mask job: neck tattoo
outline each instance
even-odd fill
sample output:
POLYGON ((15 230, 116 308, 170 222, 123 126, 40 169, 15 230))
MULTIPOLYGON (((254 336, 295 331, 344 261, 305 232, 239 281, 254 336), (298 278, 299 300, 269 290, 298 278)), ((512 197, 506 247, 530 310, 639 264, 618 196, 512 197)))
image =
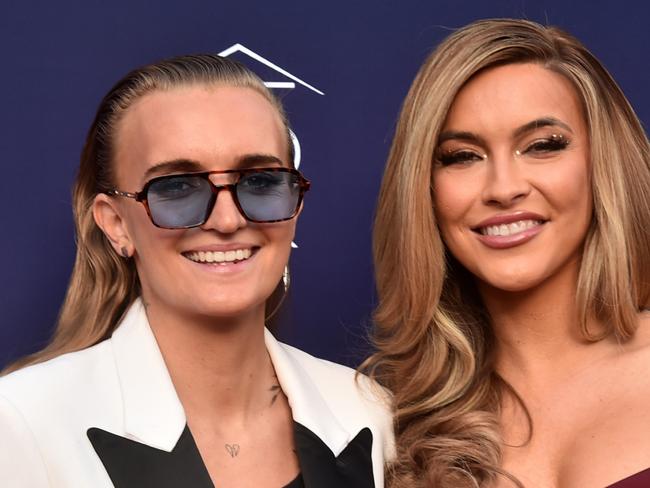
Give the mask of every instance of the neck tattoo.
POLYGON ((274 404, 277 399, 279 395, 283 393, 282 389, 277 379, 277 375, 274 374, 274 383, 269 389, 272 395, 270 406, 274 404))

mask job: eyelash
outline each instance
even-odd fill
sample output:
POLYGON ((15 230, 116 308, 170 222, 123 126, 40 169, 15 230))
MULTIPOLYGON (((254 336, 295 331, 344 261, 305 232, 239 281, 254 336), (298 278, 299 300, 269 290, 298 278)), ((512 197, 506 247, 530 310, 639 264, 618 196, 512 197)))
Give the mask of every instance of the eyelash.
MULTIPOLYGON (((547 138, 535 140, 522 151, 517 151, 518 155, 530 154, 534 154, 541 156, 564 150, 569 146, 570 142, 566 137, 562 135, 554 134, 547 138)), ((436 159, 443 166, 448 166, 456 164, 466 165, 486 158, 486 156, 470 150, 462 149, 457 151, 444 153, 440 151, 436 159)))
POLYGON ((468 164, 475 161, 483 160, 484 156, 476 153, 472 151, 464 150, 457 151, 439 155, 437 159, 444 166, 449 166, 455 164, 468 164))
POLYGON ((559 151, 563 150, 567 148, 570 142, 567 138, 562 135, 555 134, 548 138, 537 140, 530 144, 522 153, 523 154, 529 153, 535 151, 542 153, 547 153, 559 151))

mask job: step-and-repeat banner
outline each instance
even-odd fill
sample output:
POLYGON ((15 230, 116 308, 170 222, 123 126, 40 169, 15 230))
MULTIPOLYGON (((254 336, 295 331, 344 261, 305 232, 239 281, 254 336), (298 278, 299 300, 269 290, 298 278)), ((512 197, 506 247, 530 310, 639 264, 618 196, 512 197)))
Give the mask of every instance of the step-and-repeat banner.
POLYGON ((218 53, 240 60, 258 73, 285 103, 296 137, 301 171, 314 183, 301 216, 291 261, 292 292, 279 326, 280 338, 314 354, 351 365, 357 365, 367 350, 365 339, 375 301, 371 253, 371 224, 380 180, 400 104, 417 69, 431 49, 455 28, 481 17, 518 17, 562 27, 577 36, 601 59, 621 85, 643 121, 650 122, 649 3, 640 1, 618 1, 434 0, 406 2, 358 1, 270 1, 226 2, 221 0, 149 2, 134 0, 43 2, 4 0, 0 8, 0 221, 3 227, 0 242, 0 366, 43 346, 52 332, 72 266, 75 248, 70 199, 81 147, 99 100, 114 82, 134 67, 174 55, 204 52, 218 53))

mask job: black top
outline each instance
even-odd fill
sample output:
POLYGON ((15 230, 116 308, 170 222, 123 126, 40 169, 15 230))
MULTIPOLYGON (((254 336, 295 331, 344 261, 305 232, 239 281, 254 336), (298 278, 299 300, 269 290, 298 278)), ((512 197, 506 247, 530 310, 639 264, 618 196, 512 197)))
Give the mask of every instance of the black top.
MULTIPOLYGON (((190 486, 194 488, 215 488, 213 484, 187 424, 176 445, 171 452, 160 450, 127 438, 122 437, 95 427, 88 429, 87 435, 103 464, 115 488, 174 488, 190 486)), ((307 428, 294 421, 294 441, 301 471, 297 478, 283 488, 375 488, 371 454, 373 438, 369 428, 363 428, 337 457, 319 437, 307 428)))
POLYGON ((287 485, 283 488, 305 488, 305 485, 302 476, 303 475, 299 473, 297 477, 287 485))
MULTIPOLYGON (((644 488, 650 486, 650 468, 628 477, 609 486, 608 488, 644 488)), ((288 485, 292 488, 294 486, 288 485)))

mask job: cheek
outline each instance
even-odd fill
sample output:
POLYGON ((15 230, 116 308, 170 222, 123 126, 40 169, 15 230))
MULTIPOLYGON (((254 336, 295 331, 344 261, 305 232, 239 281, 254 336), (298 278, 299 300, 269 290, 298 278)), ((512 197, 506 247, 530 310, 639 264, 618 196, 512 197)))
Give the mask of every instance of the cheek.
POLYGON ((152 224, 144 208, 139 203, 137 208, 130 208, 127 214, 127 227, 136 250, 140 254, 146 254, 146 251, 154 249, 168 246, 170 241, 174 240, 183 231, 175 231, 158 228, 152 224))
POLYGON ((590 221, 593 207, 593 202, 589 163, 580 161, 571 161, 554 172, 541 175, 539 179, 541 191, 558 214, 570 216, 575 220, 575 225, 579 226, 582 221, 590 221))
POLYGON ((435 177, 433 187, 433 194, 434 210, 437 222, 444 239, 448 239, 450 230, 459 225, 463 225, 465 215, 471 208, 475 199, 475 189, 471 187, 470 182, 458 175, 441 170, 435 177))
POLYGON ((274 261, 278 260, 278 264, 284 266, 291 250, 291 243, 295 237, 296 221, 295 220, 270 225, 266 228, 264 233, 267 241, 267 245, 274 251, 274 261))
POLYGON ((128 222, 130 236, 136 252, 136 263, 141 281, 149 283, 163 280, 167 274, 174 274, 175 258, 179 257, 178 244, 187 231, 183 230, 171 230, 158 228, 153 225, 143 209, 139 209, 135 212, 131 212, 128 222))
POLYGON ((277 283, 277 281, 281 279, 285 266, 292 267, 289 261, 291 252, 291 242, 295 239, 296 219, 283 223, 278 227, 274 229, 268 235, 269 242, 274 244, 272 251, 269 255, 269 274, 273 283, 277 283))

